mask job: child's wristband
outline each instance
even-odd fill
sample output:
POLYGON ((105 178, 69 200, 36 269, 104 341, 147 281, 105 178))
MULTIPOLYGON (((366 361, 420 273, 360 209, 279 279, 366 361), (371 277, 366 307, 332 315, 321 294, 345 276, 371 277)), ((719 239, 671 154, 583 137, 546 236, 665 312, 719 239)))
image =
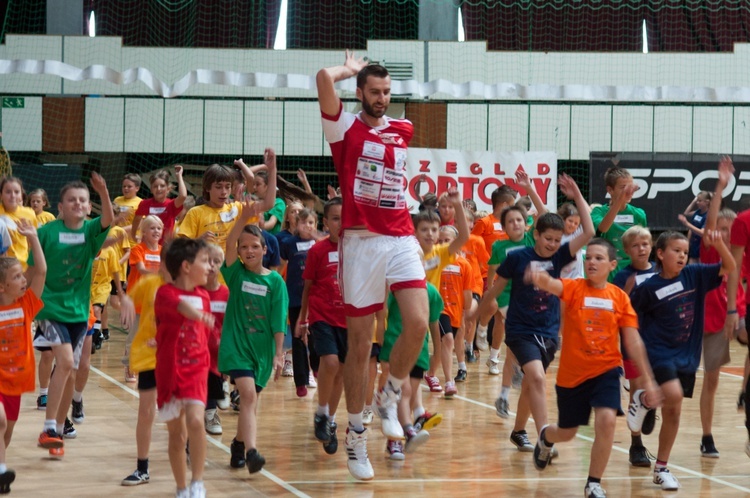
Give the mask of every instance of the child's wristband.
POLYGON ((733 310, 727 310, 727 314, 729 315, 736 314, 739 312, 735 309, 733 310))

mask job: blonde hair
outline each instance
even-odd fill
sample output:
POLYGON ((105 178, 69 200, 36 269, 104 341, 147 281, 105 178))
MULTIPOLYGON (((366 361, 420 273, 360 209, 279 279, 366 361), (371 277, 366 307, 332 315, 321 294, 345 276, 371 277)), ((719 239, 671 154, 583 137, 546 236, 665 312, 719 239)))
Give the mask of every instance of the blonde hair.
POLYGON ((5 256, 0 256, 0 283, 5 283, 7 278, 7 274, 10 268, 17 264, 19 265, 21 264, 19 260, 13 257, 5 256))
POLYGON ((454 239, 458 237, 458 231, 455 226, 449 225, 444 225, 440 227, 439 231, 442 232, 450 233, 451 235, 454 239))
POLYGON ((725 219, 729 220, 733 222, 736 219, 737 215, 732 209, 727 208, 723 208, 718 212, 717 219, 725 219))
POLYGON ((623 247, 629 246, 635 239, 640 238, 647 238, 650 244, 653 245, 653 240, 651 232, 646 228, 639 225, 635 225, 626 230, 623 234, 621 238, 622 243, 623 247))
POLYGON ((162 220, 158 217, 154 215, 149 215, 144 217, 142 221, 140 226, 140 230, 142 231, 146 230, 153 225, 157 225, 163 229, 164 225, 162 220))
POLYGON ((225 258, 225 254, 224 251, 221 246, 217 245, 218 244, 209 243, 207 249, 209 253, 210 256, 218 255, 223 262, 225 258))

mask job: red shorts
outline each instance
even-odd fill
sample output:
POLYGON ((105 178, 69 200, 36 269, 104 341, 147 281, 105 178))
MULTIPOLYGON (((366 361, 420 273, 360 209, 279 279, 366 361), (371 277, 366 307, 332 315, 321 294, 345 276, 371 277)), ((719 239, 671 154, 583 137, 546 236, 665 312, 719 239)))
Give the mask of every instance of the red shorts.
POLYGON ((16 396, 0 393, 0 404, 2 404, 4 408, 7 420, 12 421, 17 421, 19 416, 20 409, 21 395, 16 396))
POLYGON ((634 361, 630 359, 623 359, 623 364, 625 376, 627 380, 638 378, 641 374, 636 365, 634 361))

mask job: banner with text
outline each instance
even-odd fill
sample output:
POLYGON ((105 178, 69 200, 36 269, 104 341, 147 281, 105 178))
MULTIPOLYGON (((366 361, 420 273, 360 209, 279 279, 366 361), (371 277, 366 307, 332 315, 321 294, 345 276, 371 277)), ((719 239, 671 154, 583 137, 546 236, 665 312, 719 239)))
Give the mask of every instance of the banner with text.
MULTIPOLYGON (((638 189, 633 196, 631 204, 646 211, 649 228, 655 230, 664 230, 671 229, 684 231, 685 227, 678 221, 678 215, 682 213, 700 191, 714 191, 718 176, 717 167, 721 155, 712 154, 626 152, 590 152, 591 189, 590 202, 595 203, 608 203, 609 199, 604 180, 605 171, 615 165, 628 169, 638 189)), ((748 194, 750 194, 750 155, 731 155, 735 168, 735 174, 722 194, 725 206, 737 211, 748 208, 748 194)))
POLYGON ((500 186, 505 184, 526 195, 525 190, 517 185, 514 173, 520 168, 527 172, 531 182, 547 207, 553 211, 557 211, 557 158, 555 152, 514 152, 468 151, 440 149, 409 148, 408 152, 406 172, 408 181, 407 204, 412 212, 416 211, 418 204, 415 187, 418 180, 425 174, 425 181, 420 187, 420 195, 430 192, 440 195, 451 187, 457 187, 463 199, 474 199, 478 210, 492 211, 491 196, 493 191, 500 186))

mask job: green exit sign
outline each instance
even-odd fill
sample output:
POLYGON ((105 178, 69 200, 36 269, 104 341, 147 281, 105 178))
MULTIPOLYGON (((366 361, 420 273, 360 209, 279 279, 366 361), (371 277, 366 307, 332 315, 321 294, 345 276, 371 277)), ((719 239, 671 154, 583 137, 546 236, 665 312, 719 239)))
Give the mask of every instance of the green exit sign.
POLYGON ((21 97, 2 97, 2 108, 25 108, 25 98, 21 97))

